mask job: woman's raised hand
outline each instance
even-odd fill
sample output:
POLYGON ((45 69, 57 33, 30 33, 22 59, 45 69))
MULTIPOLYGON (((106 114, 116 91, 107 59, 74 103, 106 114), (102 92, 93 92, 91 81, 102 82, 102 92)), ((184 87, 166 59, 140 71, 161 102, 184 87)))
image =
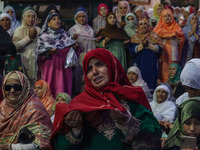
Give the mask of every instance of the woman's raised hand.
POLYGON ((72 111, 70 111, 67 115, 65 119, 65 125, 66 123, 69 127, 73 128, 80 127, 81 126, 83 121, 82 118, 82 113, 80 111, 76 110, 72 111))

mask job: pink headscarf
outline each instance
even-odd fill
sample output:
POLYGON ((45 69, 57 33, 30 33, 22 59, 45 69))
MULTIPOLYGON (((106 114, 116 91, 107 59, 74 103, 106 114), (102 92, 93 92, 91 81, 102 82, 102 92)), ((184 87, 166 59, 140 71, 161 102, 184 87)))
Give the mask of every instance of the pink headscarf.
POLYGON ((100 9, 101 7, 105 7, 107 10, 107 15, 109 12, 109 10, 106 4, 102 3, 98 5, 98 15, 100 15, 100 9))

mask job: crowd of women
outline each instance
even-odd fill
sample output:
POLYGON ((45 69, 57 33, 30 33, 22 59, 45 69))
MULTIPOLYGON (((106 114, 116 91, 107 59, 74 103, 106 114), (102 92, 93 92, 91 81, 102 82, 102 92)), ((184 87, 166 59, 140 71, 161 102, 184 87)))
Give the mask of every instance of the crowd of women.
POLYGON ((90 24, 86 8, 80 7, 76 9, 74 15, 75 24, 66 30, 66 25, 62 21, 62 17, 56 7, 51 5, 47 8, 40 23, 36 11, 31 7, 24 8, 20 22, 16 18, 14 7, 6 6, 0 16, 0 28, 1 32, 0 49, 0 69, 2 89, 0 104, 0 149, 11 150, 23 149, 21 150, 54 149, 58 150, 69 149, 99 150, 103 149, 122 150, 161 150, 161 146, 164 150, 180 150, 182 145, 181 136, 192 136, 196 138, 197 144, 194 149, 200 149, 200 119, 199 115, 200 103, 200 21, 200 10, 193 6, 181 7, 172 7, 170 1, 165 0, 164 4, 157 4, 152 8, 147 10, 143 7, 129 4, 127 0, 118 1, 118 5, 111 8, 102 3, 98 5, 98 14, 90 24), (161 139, 165 140, 161 144, 161 139))

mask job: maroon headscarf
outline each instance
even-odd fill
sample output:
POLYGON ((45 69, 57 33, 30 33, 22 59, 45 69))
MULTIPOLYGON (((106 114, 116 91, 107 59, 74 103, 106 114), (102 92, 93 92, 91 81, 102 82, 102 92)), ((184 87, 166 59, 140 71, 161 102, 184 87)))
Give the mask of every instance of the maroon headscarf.
POLYGON ((148 101, 141 87, 133 87, 129 81, 127 77, 126 73, 117 58, 109 51, 105 49, 99 48, 90 51, 86 54, 83 61, 83 65, 85 82, 85 91, 77 96, 72 100, 70 104, 56 104, 56 111, 54 123, 54 127, 55 129, 52 135, 51 140, 53 145, 53 137, 58 133, 66 133, 68 130, 67 126, 64 122, 64 118, 66 117, 67 113, 73 110, 78 110, 84 112, 88 112, 96 110, 111 109, 118 109, 122 112, 125 112, 126 110, 119 102, 116 97, 117 97, 126 101, 131 101, 136 103, 141 104, 149 109, 151 109, 148 101), (108 69, 108 74, 110 82, 103 89, 99 89, 92 84, 87 77, 87 72, 88 64, 91 58, 96 58, 105 63, 108 69))

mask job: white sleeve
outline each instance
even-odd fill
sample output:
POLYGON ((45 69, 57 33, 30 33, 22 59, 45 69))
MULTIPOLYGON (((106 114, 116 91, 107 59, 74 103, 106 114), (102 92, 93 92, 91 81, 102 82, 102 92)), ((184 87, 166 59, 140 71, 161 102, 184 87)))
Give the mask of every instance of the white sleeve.
POLYGON ((15 144, 12 144, 11 146, 12 150, 38 150, 39 148, 40 147, 36 144, 34 143, 26 144, 19 143, 15 144))

